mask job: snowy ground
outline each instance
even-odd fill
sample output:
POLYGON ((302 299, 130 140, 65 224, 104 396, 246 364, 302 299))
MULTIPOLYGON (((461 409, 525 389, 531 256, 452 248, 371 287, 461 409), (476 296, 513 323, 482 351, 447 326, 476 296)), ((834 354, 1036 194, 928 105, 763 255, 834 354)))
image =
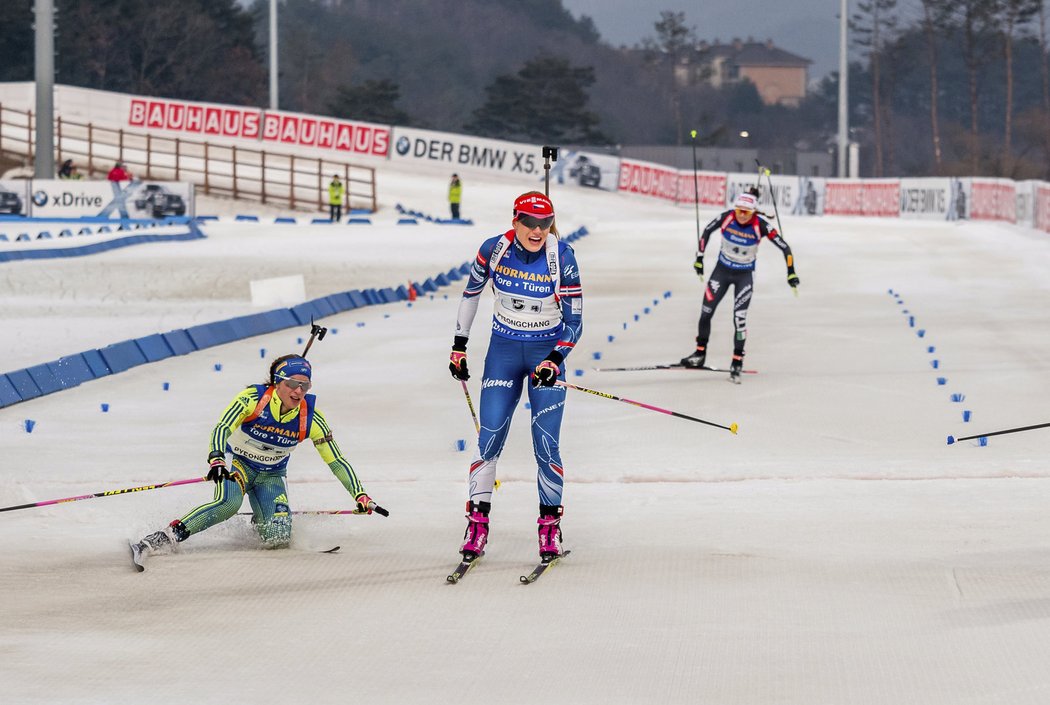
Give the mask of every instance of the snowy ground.
MULTIPOLYGON (((211 496, 203 484, 0 514, 0 596, 0 689, 4 703, 460 702, 798 704, 1045 704, 1050 698, 1046 643, 1050 640, 1050 477, 1044 460, 1045 430, 946 447, 944 438, 1046 421, 1050 243, 1046 235, 1000 224, 895 222, 861 219, 784 219, 802 282, 800 297, 791 296, 778 250, 762 247, 746 365, 759 371, 738 387, 709 372, 594 372, 593 367, 676 361, 691 349, 701 288, 691 269, 696 227, 692 209, 552 185, 562 231, 586 225, 592 233, 576 243, 586 299, 584 340, 569 359, 570 382, 741 428, 730 433, 582 393, 569 392, 562 443, 567 476, 565 538, 573 554, 532 587, 517 579, 535 560, 536 483, 525 410, 520 408, 500 469, 489 555, 460 585, 445 585, 461 538, 468 453, 455 450, 474 430, 461 391, 446 372, 459 286, 414 302, 362 309, 323 320, 332 332, 311 350, 319 402, 366 487, 391 517, 297 516, 292 550, 260 551, 243 517, 200 534, 140 575, 130 568, 125 541, 162 526, 211 496)), ((395 202, 443 217, 446 175, 379 172, 381 210, 372 226, 280 226, 223 221, 205 225, 206 241, 135 246, 91 257, 0 265, 5 371, 133 337, 252 312, 250 280, 303 273, 308 296, 423 279, 470 259, 483 238, 508 228, 512 198, 532 185, 506 181, 465 184, 464 214, 476 227, 396 226, 395 202)), ((285 331, 165 361, 0 411, 0 507, 202 475, 209 430, 242 385, 262 380, 269 358, 301 348, 302 331, 285 331)), ((346 509, 351 500, 308 446, 291 460, 290 496, 294 509, 346 509)), ((732 345, 728 304, 717 319, 710 362, 727 366, 732 345)), ((483 305, 468 354, 479 371, 486 343, 483 305)), ((252 207, 201 199, 199 211, 231 216, 252 207)))

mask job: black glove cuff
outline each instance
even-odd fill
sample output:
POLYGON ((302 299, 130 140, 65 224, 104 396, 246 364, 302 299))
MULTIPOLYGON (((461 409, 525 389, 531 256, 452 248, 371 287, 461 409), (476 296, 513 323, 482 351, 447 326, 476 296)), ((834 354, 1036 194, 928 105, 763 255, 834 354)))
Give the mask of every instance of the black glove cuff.
POLYGON ((466 352, 466 348, 468 339, 466 336, 458 336, 454 336, 454 341, 452 346, 452 350, 458 352, 466 352))
POLYGON ((545 359, 550 361, 556 364, 560 368, 563 362, 564 357, 561 353, 556 350, 552 350, 546 357, 545 359))
POLYGON ((223 459, 225 462, 225 452, 219 451, 213 451, 209 453, 208 458, 209 462, 216 459, 223 459))

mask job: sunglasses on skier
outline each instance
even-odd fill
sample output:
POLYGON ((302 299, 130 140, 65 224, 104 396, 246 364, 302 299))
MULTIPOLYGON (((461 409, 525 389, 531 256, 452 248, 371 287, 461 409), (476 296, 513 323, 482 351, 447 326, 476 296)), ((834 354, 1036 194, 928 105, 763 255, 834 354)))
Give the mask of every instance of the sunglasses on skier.
POLYGON ((523 214, 519 214, 517 217, 517 221, 527 228, 531 230, 537 227, 545 230, 550 228, 553 225, 554 219, 553 215, 547 217, 541 218, 535 216, 523 214))
POLYGON ((313 386, 310 380, 297 380, 279 376, 277 377, 292 390, 301 389, 307 391, 313 386))

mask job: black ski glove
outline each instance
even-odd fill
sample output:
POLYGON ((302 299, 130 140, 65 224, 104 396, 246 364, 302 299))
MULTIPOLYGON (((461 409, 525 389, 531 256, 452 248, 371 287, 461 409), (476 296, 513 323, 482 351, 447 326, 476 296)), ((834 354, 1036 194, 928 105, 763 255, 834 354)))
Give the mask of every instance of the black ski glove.
POLYGON ((466 356, 466 348, 467 338, 463 336, 455 336, 450 355, 449 369, 454 379, 465 381, 469 380, 469 375, 466 356))
POLYGON ((225 455, 214 451, 209 457, 210 465, 209 470, 206 476, 207 480, 212 481, 216 484, 220 484, 223 481, 231 479, 231 476, 226 464, 225 455))
POLYGON ((535 369, 533 374, 532 383, 534 387, 554 387, 560 371, 559 368, 563 361, 563 357, 558 351, 552 351, 535 369))

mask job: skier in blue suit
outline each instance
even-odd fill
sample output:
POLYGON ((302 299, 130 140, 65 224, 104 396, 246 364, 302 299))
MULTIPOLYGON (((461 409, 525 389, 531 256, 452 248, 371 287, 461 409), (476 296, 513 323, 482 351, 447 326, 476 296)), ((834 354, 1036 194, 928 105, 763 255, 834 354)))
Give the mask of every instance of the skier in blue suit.
POLYGON ((480 430, 477 452, 469 470, 468 524, 460 551, 467 562, 483 554, 489 535, 489 516, 497 466, 525 380, 531 381, 528 388, 534 452, 538 468, 539 519, 539 552, 545 562, 562 555, 560 526, 564 475, 560 451, 560 430, 566 389, 555 384, 564 378, 563 362, 582 335, 582 288, 574 250, 557 237, 553 204, 545 194, 534 191, 519 196, 513 205, 512 230, 484 241, 476 257, 459 308, 449 367, 453 377, 464 382, 469 378, 465 349, 483 288, 491 281, 495 299, 492 333, 485 363, 480 402, 480 430))

